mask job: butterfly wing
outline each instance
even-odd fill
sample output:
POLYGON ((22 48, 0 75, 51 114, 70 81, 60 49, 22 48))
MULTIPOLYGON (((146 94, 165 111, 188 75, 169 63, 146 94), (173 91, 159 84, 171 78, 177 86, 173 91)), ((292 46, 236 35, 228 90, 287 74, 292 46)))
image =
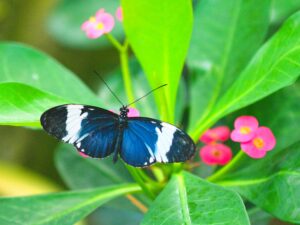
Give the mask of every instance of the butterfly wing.
POLYGON ((41 117, 41 123, 44 129, 50 134, 63 141, 74 145, 77 149, 79 151, 91 157, 99 158, 103 158, 109 155, 113 152, 118 130, 118 116, 114 113, 97 107, 82 105, 69 104, 67 105, 63 105, 52 108, 43 113, 41 117))
POLYGON ((195 152, 195 145, 191 138, 184 132, 178 128, 170 124, 154 119, 142 117, 134 117, 128 119, 128 127, 124 130, 122 148, 120 154, 121 158, 127 163, 133 166, 140 167, 148 166, 156 162, 166 163, 179 162, 183 162, 191 158, 195 152))

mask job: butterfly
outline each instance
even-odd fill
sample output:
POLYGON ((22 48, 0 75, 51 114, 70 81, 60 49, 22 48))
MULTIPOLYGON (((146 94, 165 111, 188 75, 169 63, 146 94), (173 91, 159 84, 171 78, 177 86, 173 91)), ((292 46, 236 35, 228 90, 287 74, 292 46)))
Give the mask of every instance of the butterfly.
POLYGON ((128 105, 120 108, 119 114, 94 106, 74 104, 65 104, 49 109, 43 113, 40 119, 42 126, 46 132, 64 142, 74 145, 78 151, 93 158, 104 158, 113 154, 113 161, 116 162, 119 155, 126 164, 136 167, 145 167, 157 162, 164 163, 183 162, 191 158, 195 152, 195 145, 192 139, 183 131, 171 124, 154 119, 145 117, 128 117, 128 105))

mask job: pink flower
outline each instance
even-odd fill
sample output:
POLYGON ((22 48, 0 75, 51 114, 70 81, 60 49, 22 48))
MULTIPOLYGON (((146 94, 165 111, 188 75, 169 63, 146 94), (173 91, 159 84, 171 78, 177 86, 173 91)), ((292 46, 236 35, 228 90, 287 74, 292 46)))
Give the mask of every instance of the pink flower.
MULTIPOLYGON (((139 117, 140 115, 139 111, 137 109, 129 107, 128 110, 129 110, 127 116, 130 117, 139 117)), ((111 112, 115 113, 117 113, 112 110, 108 110, 111 112)))
POLYGON ((91 39, 95 39, 103 35, 104 34, 108 33, 113 29, 114 25, 114 19, 112 15, 104 11, 106 10, 103 9, 101 9, 97 11, 95 16, 93 16, 82 24, 81 29, 86 32, 87 37, 91 39))
POLYGON ((129 109, 128 116, 129 117, 139 117, 140 115, 139 111, 137 109, 133 108, 127 108, 129 109))
POLYGON ((276 140, 272 132, 269 128, 265 127, 259 127, 255 132, 253 139, 247 142, 241 143, 241 149, 252 158, 261 158, 265 156, 267 151, 268 151, 272 150, 275 146, 276 144, 276 140))
POLYGON ((202 160, 205 164, 212 165, 224 165, 228 163, 231 159, 232 158, 232 154, 231 149, 227 146, 223 144, 219 143, 214 143, 207 145, 203 146, 200 150, 200 156, 202 160))
POLYGON ((116 11, 116 18, 120 21, 122 22, 123 20, 123 12, 122 7, 118 7, 116 11))
POLYGON ((201 136, 199 140, 206 144, 208 144, 212 142, 219 141, 223 142, 227 140, 229 140, 228 139, 230 135, 230 129, 226 126, 220 126, 208 130, 201 136))
POLYGON ((81 156, 85 158, 88 158, 89 156, 82 152, 78 151, 81 156))
POLYGON ((242 116, 240 117, 239 117, 235 120, 234 125, 235 129, 232 131, 231 135, 231 139, 236 142, 246 142, 251 140, 254 136, 259 124, 256 118, 252 116, 242 116))

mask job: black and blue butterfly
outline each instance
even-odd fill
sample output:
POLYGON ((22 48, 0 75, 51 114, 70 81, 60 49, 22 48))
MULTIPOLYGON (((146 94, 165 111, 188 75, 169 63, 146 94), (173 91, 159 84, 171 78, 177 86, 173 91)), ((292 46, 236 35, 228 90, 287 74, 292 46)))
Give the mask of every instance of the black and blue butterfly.
POLYGON ((143 117, 128 117, 128 106, 121 106, 119 115, 110 111, 94 106, 71 104, 67 104, 54 107, 43 113, 41 117, 41 123, 45 131, 62 141, 74 145, 78 151, 93 158, 104 158, 113 154, 113 159, 115 163, 119 156, 128 164, 135 167, 145 167, 157 162, 164 163, 183 162, 191 158, 195 152, 195 145, 193 141, 185 132, 170 124, 159 120, 143 117))

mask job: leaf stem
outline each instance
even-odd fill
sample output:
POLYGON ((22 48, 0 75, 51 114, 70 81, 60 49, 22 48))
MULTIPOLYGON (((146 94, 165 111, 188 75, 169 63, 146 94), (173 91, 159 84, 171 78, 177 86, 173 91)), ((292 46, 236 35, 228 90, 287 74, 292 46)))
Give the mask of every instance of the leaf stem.
POLYGON ((238 154, 234 157, 230 163, 218 170, 218 171, 207 178, 208 181, 214 182, 218 180, 223 176, 233 169, 234 169, 237 164, 244 155, 245 155, 243 151, 241 149, 238 154))

